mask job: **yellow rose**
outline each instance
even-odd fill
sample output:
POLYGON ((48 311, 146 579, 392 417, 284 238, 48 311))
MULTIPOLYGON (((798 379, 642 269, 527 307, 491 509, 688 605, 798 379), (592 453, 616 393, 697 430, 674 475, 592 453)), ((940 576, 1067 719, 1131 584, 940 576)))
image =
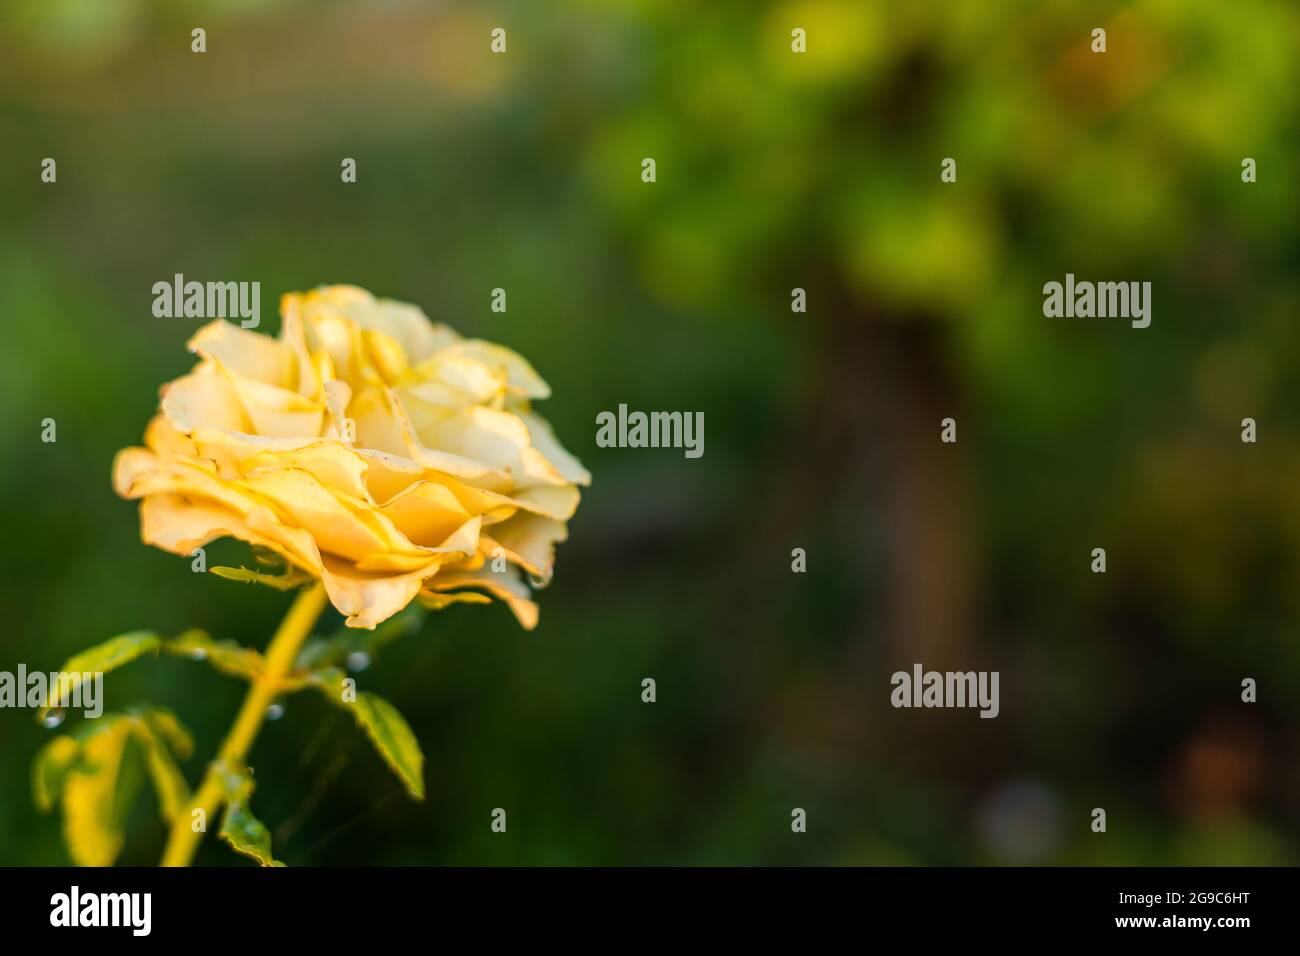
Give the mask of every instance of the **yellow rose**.
POLYGON ((549 387, 523 358, 504 347, 463 337, 411 305, 378 299, 358 287, 335 286, 282 297, 282 330, 277 340, 217 319, 198 331, 187 346, 202 359, 192 372, 162 387, 159 412, 145 429, 146 448, 124 448, 114 462, 114 483, 119 496, 140 500, 143 542, 183 556, 224 535, 275 551, 290 565, 322 580, 331 601, 353 627, 372 628, 417 599, 437 608, 453 601, 489 601, 482 591, 505 601, 525 628, 534 628, 538 615, 525 574, 536 584, 551 578, 555 544, 563 540, 589 474, 557 441, 548 423, 531 411, 531 401, 549 396, 549 387))

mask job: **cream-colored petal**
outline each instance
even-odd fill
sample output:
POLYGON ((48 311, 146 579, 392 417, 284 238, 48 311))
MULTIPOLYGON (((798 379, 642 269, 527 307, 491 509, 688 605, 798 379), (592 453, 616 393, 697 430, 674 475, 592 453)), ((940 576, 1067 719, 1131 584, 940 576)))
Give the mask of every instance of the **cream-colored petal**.
POLYGON ((512 500, 522 509, 560 521, 568 521, 576 511, 581 495, 577 488, 571 484, 560 487, 540 486, 518 490, 511 495, 512 500))
POLYGON ((253 545, 270 549, 292 564, 301 563, 298 555, 285 548, 280 541, 255 533, 241 516, 219 506, 174 495, 151 495, 141 502, 141 537, 145 543, 173 553, 188 556, 196 549, 222 537, 234 537, 253 545))
POLYGON ((451 410, 470 404, 483 404, 499 408, 505 399, 509 382, 504 369, 491 367, 466 355, 459 354, 452 348, 436 353, 415 368, 412 380, 403 384, 402 396, 410 395, 435 406, 451 410))
POLYGON ((251 531, 279 544, 285 553, 292 555, 296 566, 315 574, 322 574, 323 556, 311 533, 302 528, 286 525, 279 514, 268 505, 259 505, 247 512, 246 523, 251 531))
POLYGON ((308 473, 328 488, 373 505, 366 483, 367 461, 352 450, 336 442, 320 441, 300 448, 288 450, 263 450, 243 460, 241 466, 245 474, 286 469, 299 469, 308 473))
POLYGON ((122 497, 134 499, 154 494, 179 494, 219 504, 239 514, 245 514, 257 504, 255 500, 218 477, 216 466, 209 461, 162 458, 142 449, 127 449, 120 452, 115 464, 115 488, 122 497))
POLYGON ((234 480, 244 475, 248 468, 246 461, 267 452, 294 452, 318 443, 320 439, 311 437, 291 438, 273 438, 238 432, 231 432, 208 429, 196 429, 192 436, 197 457, 213 461, 217 466, 219 476, 226 480, 234 480))
POLYGON ((145 430, 145 443, 148 448, 161 455, 168 456, 195 457, 198 451, 192 438, 174 428, 163 415, 158 414, 151 419, 145 430))
POLYGON ((446 486, 433 482, 422 481, 408 486, 384 504, 380 510, 414 543, 430 547, 440 546, 470 518, 469 512, 446 486))
POLYGON ((395 394, 389 391, 386 395, 395 422, 401 431, 408 456, 427 469, 438 471, 481 486, 499 489, 509 487, 510 479, 508 474, 478 460, 455 453, 427 447, 416 434, 400 402, 395 394))
POLYGON ((425 475, 425 469, 412 460, 401 455, 393 455, 358 447, 357 454, 367 462, 366 484, 371 498, 381 506, 390 501, 425 475))
POLYGON ((520 396, 531 399, 544 399, 550 396, 550 388, 531 365, 524 358, 508 348, 482 340, 463 340, 448 349, 448 354, 467 357, 480 362, 505 376, 510 391, 520 396))
POLYGON ((161 408, 171 427, 183 433, 189 433, 198 428, 210 428, 246 432, 252 430, 252 425, 236 390, 229 380, 216 372, 214 364, 200 367, 194 372, 163 386, 161 408))
POLYGON ((486 569, 475 572, 455 573, 442 572, 428 582, 427 589, 436 593, 466 588, 474 588, 484 590, 505 602, 522 626, 527 630, 535 628, 538 621, 538 607, 530 598, 531 593, 512 566, 505 572, 494 572, 486 569))
POLYGON ((346 625, 355 628, 371 629, 405 608, 418 593, 427 574, 427 570, 419 569, 401 574, 374 574, 358 571, 354 565, 330 555, 325 555, 322 579, 331 602, 338 611, 346 616, 346 625))
POLYGON ((361 337, 361 330, 354 324, 336 313, 320 314, 310 310, 303 304, 304 328, 308 349, 315 355, 323 353, 329 358, 328 366, 336 377, 348 382, 354 389, 383 384, 377 373, 370 368, 361 337))
POLYGON ((445 417, 441 421, 426 426, 417 435, 421 444, 481 465, 501 473, 510 474, 520 472, 519 456, 521 450, 529 445, 528 429, 516 415, 478 406, 470 406, 445 417))
POLYGON ((355 395, 347 407, 347 415, 355 424, 355 439, 354 444, 357 448, 392 455, 411 460, 402 424, 395 415, 390 395, 386 390, 372 387, 363 390, 355 395))
POLYGON ((563 477, 566 481, 585 486, 589 485, 591 480, 590 474, 575 457, 565 450, 556 437, 549 423, 541 417, 529 411, 520 411, 519 416, 528 429, 531 443, 563 477))
POLYGON ((282 321, 279 340, 292 356, 296 372, 295 379, 297 392, 307 397, 314 398, 319 396, 325 383, 334 378, 332 366, 326 361, 322 363, 315 361, 308 348, 299 305, 296 297, 283 297, 281 303, 282 321))
POLYGON ((528 574, 547 580, 552 576, 556 544, 567 540, 567 527, 562 522, 532 514, 522 513, 502 523, 492 527, 491 538, 505 550, 508 559, 520 565, 528 574))
POLYGON ((319 436, 326 411, 322 402, 301 395, 295 391, 262 383, 240 375, 218 362, 217 367, 230 383, 241 401, 256 434, 271 437, 319 436))
POLYGON ((511 471, 518 485, 527 486, 544 484, 558 486, 569 484, 568 480, 554 467, 546 457, 534 447, 529 446, 519 449, 518 461, 511 471))
POLYGON ((216 362, 250 380, 281 388, 297 390, 298 374, 296 358, 291 349, 275 339, 219 319, 204 326, 188 341, 187 346, 191 351, 216 362))
POLYGON ((439 593, 430 592, 426 589, 421 591, 417 596, 419 603, 431 610, 441 610, 455 603, 489 604, 493 601, 489 595, 470 590, 439 593))
POLYGON ((403 573, 420 570, 425 570, 432 574, 443 562, 431 558, 430 554, 422 552, 413 553, 377 552, 366 556, 354 563, 355 568, 362 572, 387 573, 403 573))
POLYGON ((459 528, 454 531, 438 546, 437 550, 468 559, 477 554, 479 537, 481 532, 481 518, 476 516, 469 519, 459 528))
POLYGON ((274 505, 283 522, 308 531, 322 552, 355 560, 373 552, 387 549, 387 543, 374 526, 363 520, 307 471, 286 468, 282 470, 260 471, 234 483, 236 487, 266 500, 274 505))
POLYGON ((351 403, 353 393, 351 387, 344 381, 335 379, 325 382, 323 388, 330 427, 325 436, 351 446, 357 444, 356 421, 348 416, 348 408, 351 403))
POLYGON ((466 510, 471 513, 481 515, 484 519, 485 524, 492 524, 508 518, 518 510, 519 505, 509 497, 503 494, 476 487, 463 481, 437 471, 424 471, 422 475, 423 480, 443 485, 448 488, 466 510))
POLYGON ((374 330, 363 330, 362 341, 369 364, 374 368, 385 383, 392 385, 404 380, 410 374, 410 367, 405 350, 398 340, 385 332, 374 330))
POLYGON ((112 467, 112 477, 115 493, 124 498, 138 497, 131 494, 131 490, 135 484, 139 476, 156 468, 160 457, 149 449, 137 447, 128 447, 117 451, 112 467))

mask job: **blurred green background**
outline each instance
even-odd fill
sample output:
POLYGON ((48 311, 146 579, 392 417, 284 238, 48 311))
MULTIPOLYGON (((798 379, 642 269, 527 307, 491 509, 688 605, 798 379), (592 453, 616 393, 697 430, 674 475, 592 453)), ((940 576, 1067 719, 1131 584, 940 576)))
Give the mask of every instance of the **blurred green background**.
MULTIPOLYGON (((530 635, 500 606, 451 608, 379 655, 358 681, 396 703, 426 752, 427 803, 412 803, 345 714, 302 695, 257 740, 255 812, 271 827, 277 856, 291 864, 1194 864, 1295 864, 1300 833, 1300 506, 1297 178, 1300 13, 1293 3, 1073 2, 391 2, 8 0, 0 14, 0 438, 4 458, 0 670, 57 668, 74 651, 131 628, 174 633, 191 626, 262 647, 289 600, 283 595, 191 572, 188 562, 140 545, 135 506, 114 498, 108 476, 114 451, 139 441, 162 383, 188 371, 195 320, 153 318, 151 285, 172 278, 261 281, 263 327, 272 332, 280 292, 352 282, 527 355, 555 392, 539 409, 594 475, 530 635), (1001 671, 1001 716, 889 707, 890 673, 924 666, 1001 671), (1070 272, 1089 280, 1151 280, 1153 324, 1043 318, 1041 286, 1070 272), (618 407, 705 412, 705 454, 595 447, 595 415, 618 407), (939 420, 957 418, 959 443, 939 443, 939 420), (508 835, 489 832, 492 807, 508 809, 508 835), (1108 573, 1089 573, 1092 548, 1107 548, 1108 573), (1091 808, 1108 809, 1108 833, 1089 831, 1091 808), (505 27, 509 52, 490 54, 489 32, 505 27), (1259 703, 1240 702, 1243 677, 1259 681, 1259 703), (940 183, 940 160, 957 158, 958 182, 940 183), (1258 444, 1239 441, 1245 416, 1258 419, 1258 444), (808 810, 808 833, 791 833, 791 808, 808 810), (357 159, 358 183, 340 183, 342 158, 357 159), (189 51, 193 27, 207 29, 207 54, 189 51), (807 289, 808 313, 790 312, 793 287, 807 289), (792 28, 808 31, 808 53, 790 52, 792 28), (657 183, 641 183, 641 158, 657 159, 657 183), (642 678, 657 679, 658 703, 641 703, 642 678), (1104 56, 1088 49, 1096 26, 1109 30, 1104 56), (44 157, 58 160, 56 185, 38 178, 44 157), (790 572, 794 547, 808 550, 807 574, 790 572), (488 309, 496 286, 508 290, 508 313, 488 309), (39 441, 44 417, 57 420, 57 444, 39 441), (1258 161, 1258 183, 1240 181, 1245 156, 1258 161)), ((145 700, 172 708, 196 734, 193 783, 234 717, 243 686, 190 661, 150 658, 106 677, 110 710, 145 700)), ((25 709, 0 712, 0 864, 65 864, 59 821, 32 808, 30 760, 50 736, 25 709)), ((165 835, 147 793, 133 812, 123 864, 156 862, 165 835)), ((197 862, 243 865, 209 835, 197 862)), ((209 563, 240 563, 241 548, 227 542, 209 563)))

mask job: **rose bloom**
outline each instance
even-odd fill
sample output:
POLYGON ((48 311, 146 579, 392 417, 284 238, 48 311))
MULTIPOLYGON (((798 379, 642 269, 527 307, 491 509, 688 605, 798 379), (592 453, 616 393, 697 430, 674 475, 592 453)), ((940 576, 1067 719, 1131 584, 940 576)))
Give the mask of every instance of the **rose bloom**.
POLYGON ((162 387, 159 412, 145 430, 145 448, 124 448, 114 461, 114 487, 122 497, 139 500, 143 542, 183 556, 219 537, 231 536, 276 553, 288 564, 322 580, 330 600, 352 627, 372 628, 417 599, 435 608, 456 601, 504 600, 525 628, 535 627, 538 614, 525 576, 536 586, 551 578, 555 544, 563 540, 590 474, 560 444, 530 402, 548 397, 549 387, 520 355, 498 345, 463 337, 411 305, 376 298, 358 287, 336 286, 282 297, 282 330, 277 340, 217 319, 199 330, 187 345, 201 360, 192 372, 162 387))

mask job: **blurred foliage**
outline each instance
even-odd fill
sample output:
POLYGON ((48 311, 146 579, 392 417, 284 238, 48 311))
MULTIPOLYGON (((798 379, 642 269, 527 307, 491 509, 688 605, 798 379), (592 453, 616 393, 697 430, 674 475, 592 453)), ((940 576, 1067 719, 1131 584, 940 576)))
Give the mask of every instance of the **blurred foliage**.
MULTIPOLYGON (((208 575, 138 543, 135 508, 113 498, 107 475, 114 450, 137 441, 163 382, 187 370, 191 321, 151 317, 151 285, 172 275, 261 281, 265 327, 281 291, 351 281, 525 353, 553 386, 547 416, 595 476, 530 636, 501 608, 453 608, 428 617, 418 634, 375 648, 358 680, 401 710, 424 748, 427 802, 413 804, 349 720, 314 695, 296 695, 256 744, 257 812, 285 863, 1293 863, 1300 830, 1300 647, 1294 639, 1300 547, 1296 235, 1300 11, 1291 3, 869 2, 865 0, 409 3, 10 0, 0 13, 0 315, 0 444, 5 514, 0 590, 13 622, 0 644, 0 670, 54 667, 76 650, 138 626, 263 646, 287 596, 208 575), (954 567, 969 584, 970 665, 1002 671, 1002 716, 889 709, 888 674, 911 663, 888 633, 928 598, 898 574, 899 521, 959 517, 961 533, 919 545, 916 567, 954 567), (1154 282, 1152 328, 1042 318, 1040 287, 1065 275, 1154 282), (706 456, 595 447, 594 416, 618 406, 705 411, 706 456), (915 458, 895 437, 939 425, 927 401, 960 408, 962 469, 915 458), (1090 548, 1108 548, 1108 574, 1087 573, 1090 548), (509 809, 509 837, 490 833, 491 808, 509 809), (507 27, 509 53, 488 53, 489 30, 507 27), (1243 676, 1260 680, 1260 703, 1239 702, 1243 676), (1088 832, 1093 806, 1108 808, 1108 835, 1088 832), (808 288, 809 314, 789 313, 792 287, 808 288), (358 158, 358 184, 339 184, 343 156, 358 158), (1239 442, 1244 416, 1260 421, 1259 444, 1239 442), (794 546, 809 549, 808 574, 789 573, 794 546), (38 181, 43 157, 58 158, 58 184, 38 181), (789 53, 792 27, 808 30, 808 54, 789 53), (190 53, 189 30, 208 29, 208 53, 190 53), (944 156, 958 159, 958 183, 939 183, 944 156), (1093 27, 1108 29, 1107 54, 1088 51, 1093 27), (809 810, 808 833, 789 832, 794 806, 809 810), (509 312, 489 312, 495 286, 509 289, 509 312), (640 703, 642 677, 658 680, 658 703, 640 703), (1259 182, 1240 182, 1242 157, 1258 160, 1259 182), (58 443, 39 442, 44 417, 58 421, 58 443), (644 156, 657 159, 657 183, 639 181, 644 156)), ((179 766, 193 784, 238 707, 240 682, 162 655, 106 677, 109 708, 146 697, 184 717, 197 755, 179 766)), ((66 862, 56 823, 32 809, 27 767, 51 737, 25 710, 0 713, 0 863, 66 862)), ((124 864, 156 861, 162 841, 146 798, 125 822, 124 864)), ((213 547, 209 562, 239 567, 248 557, 235 545, 213 547)), ((208 839, 198 861, 230 863, 229 851, 208 839)))

